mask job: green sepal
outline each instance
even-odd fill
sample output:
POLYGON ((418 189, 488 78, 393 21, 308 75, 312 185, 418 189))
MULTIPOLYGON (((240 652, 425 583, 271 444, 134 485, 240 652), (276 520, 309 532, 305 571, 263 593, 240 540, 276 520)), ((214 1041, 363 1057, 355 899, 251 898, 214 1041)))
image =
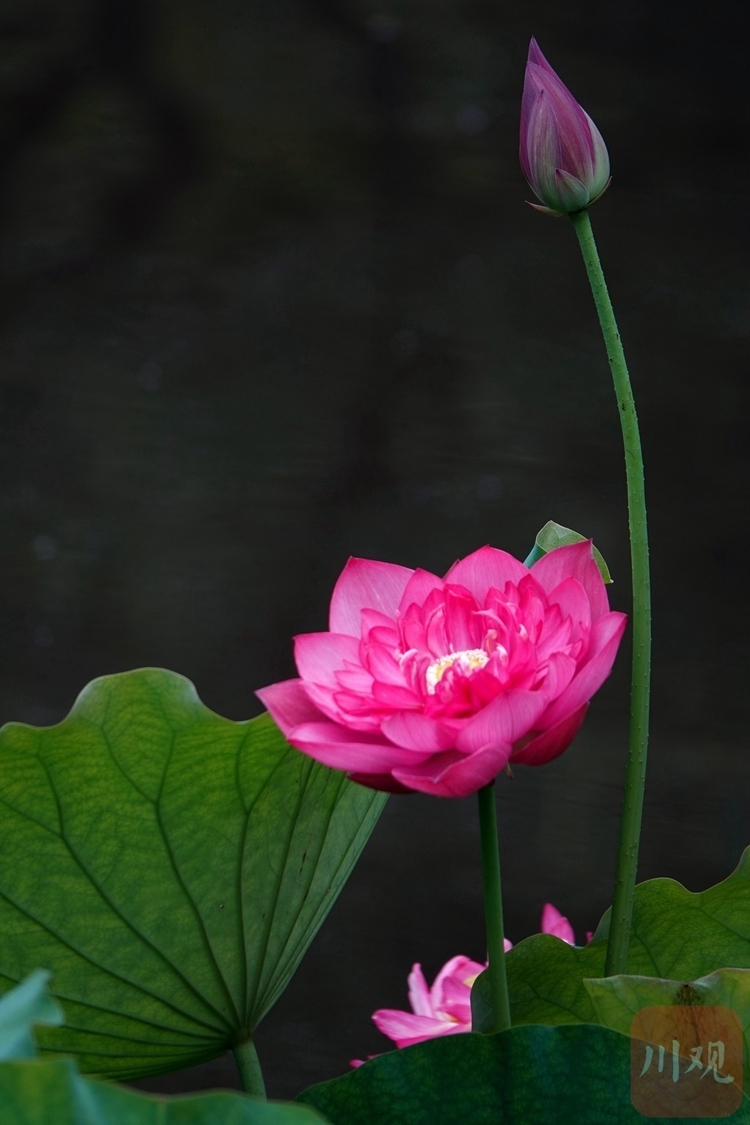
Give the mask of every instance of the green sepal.
MULTIPOLYGON (((552 521, 548 521, 537 534, 534 547, 526 559, 524 565, 530 567, 545 555, 560 547, 578 542, 585 541, 587 537, 552 521)), ((599 550, 592 543, 593 555, 605 583, 610 585, 613 581, 607 565, 599 550)))

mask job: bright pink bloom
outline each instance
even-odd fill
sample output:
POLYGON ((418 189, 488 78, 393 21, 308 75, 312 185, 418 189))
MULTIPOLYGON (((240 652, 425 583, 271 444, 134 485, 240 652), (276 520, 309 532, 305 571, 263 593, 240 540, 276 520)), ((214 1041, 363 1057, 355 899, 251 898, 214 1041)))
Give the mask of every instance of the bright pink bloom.
POLYGON ((575 945, 575 936, 573 928, 569 922, 551 903, 546 903, 543 908, 541 922, 541 932, 557 937, 570 945, 575 945))
MULTIPOLYGON (((415 964, 408 978, 411 1012, 386 1009, 376 1011, 372 1017, 378 1029, 401 1048, 435 1037, 471 1031, 471 987, 475 979, 487 967, 462 956, 455 956, 441 969, 431 988, 427 986, 420 964, 415 964)), ((506 950, 511 944, 506 941, 506 950)))
MULTIPOLYGON (((462 956, 456 956, 442 967, 431 988, 427 984, 419 963, 414 965, 408 979, 411 1012, 383 1008, 375 1012, 372 1018, 379 1030, 401 1048, 435 1037, 472 1031, 470 994, 475 978, 487 967, 462 956)), ((543 933, 551 934, 571 945, 575 944, 574 932, 568 920, 551 904, 547 903, 542 910, 541 929, 543 933)), ((506 938, 504 942, 506 953, 512 948, 512 943, 506 938)), ((362 1065, 361 1060, 352 1060, 352 1066, 362 1065)))
POLYGON ((532 37, 526 67, 522 102, 520 134, 520 160, 523 172, 535 194, 545 206, 532 205, 539 210, 554 214, 571 213, 585 209, 603 194, 610 182, 610 163, 607 150, 600 132, 551 67, 532 37))
POLYGON ((610 611, 605 587, 588 541, 557 548, 529 568, 508 554, 486 546, 456 563, 443 580, 428 572, 375 561, 350 559, 334 588, 330 610, 330 631, 295 637, 295 658, 300 677, 267 687, 257 693, 291 744, 317 760, 348 773, 353 779, 372 788, 395 792, 418 791, 444 797, 465 797, 492 781, 510 761, 540 766, 567 749, 582 723, 591 697, 609 674, 627 621, 623 614, 610 611))

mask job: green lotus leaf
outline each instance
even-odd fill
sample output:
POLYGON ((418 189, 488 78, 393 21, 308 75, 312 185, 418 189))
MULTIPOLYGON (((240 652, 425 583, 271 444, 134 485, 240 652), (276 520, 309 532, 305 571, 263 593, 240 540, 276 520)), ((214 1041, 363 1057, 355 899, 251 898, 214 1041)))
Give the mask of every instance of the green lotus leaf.
POLYGON ((126 1080, 192 1065, 246 1041, 283 990, 350 873, 381 812, 386 797, 356 785, 291 748, 268 716, 234 723, 207 710, 188 681, 172 672, 150 669, 102 678, 87 686, 64 722, 44 730, 13 723, 0 730, 0 988, 10 988, 38 966, 51 971, 51 993, 62 1003, 67 1025, 38 1031, 41 1048, 77 1056, 82 1069, 126 1080))
POLYGON ((215 1125, 219 1122, 223 1125, 323 1125, 324 1119, 311 1109, 284 1103, 267 1103, 232 1093, 222 1092, 173 1099, 137 1094, 119 1087, 83 1078, 72 1060, 17 1062, 37 1055, 31 1028, 38 1023, 60 1024, 63 1017, 59 1006, 49 995, 47 989, 48 973, 38 970, 0 1000, 0 1125, 215 1125))
MULTIPOLYGON (((727 966, 750 969, 750 849, 746 849, 736 870, 724 882, 696 894, 671 879, 657 878, 638 885, 635 890, 634 911, 628 958, 628 974, 689 983, 727 966)), ((555 1024, 598 1021, 585 980, 604 977, 607 938, 611 914, 606 912, 591 942, 586 947, 572 947, 550 935, 536 935, 519 943, 506 956, 513 1025, 529 1023, 555 1024)), ((472 1003, 476 1013, 475 1030, 482 1030, 486 1018, 488 981, 483 973, 474 985, 472 1003)))
POLYGON ((325 1125, 325 1119, 311 1108, 291 1104, 264 1102, 235 1093, 223 1091, 185 1097, 167 1098, 149 1096, 103 1082, 82 1077, 72 1060, 66 1059, 0 1063, 0 1125, 325 1125))
POLYGON ((637 1012, 648 1006, 721 1006, 731 1009, 738 1018, 743 1030, 745 1060, 750 1059, 750 969, 725 968, 690 982, 660 978, 621 975, 612 977, 586 980, 584 984, 592 1002, 598 1023, 625 1034, 630 1034, 632 1021, 637 1012))
MULTIPOLYGON (((381 1125, 445 1125, 456 1122, 477 1125, 635 1125, 645 1120, 631 1102, 631 1040, 607 1028, 589 1025, 555 1027, 525 1026, 494 1035, 462 1034, 443 1037, 377 1057, 344 1077, 307 1089, 298 1100, 319 1110, 335 1125, 361 1125, 367 1121, 381 1125)), ((731 1118, 733 1125, 750 1125, 750 1103, 745 1099, 731 1118)), ((649 1118, 661 1125, 684 1118, 649 1118)))
POLYGON ((37 1053, 31 1026, 41 1023, 58 1027, 63 1021, 63 1014, 59 1005, 49 996, 47 985, 50 974, 42 970, 37 970, 0 999, 0 1061, 35 1057, 37 1053))

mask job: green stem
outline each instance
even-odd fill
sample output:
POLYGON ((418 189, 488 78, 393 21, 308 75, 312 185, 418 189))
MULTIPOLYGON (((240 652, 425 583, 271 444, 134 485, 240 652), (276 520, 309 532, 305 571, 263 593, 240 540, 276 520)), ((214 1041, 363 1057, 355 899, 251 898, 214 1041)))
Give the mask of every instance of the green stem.
POLYGON ((650 691, 651 634, 650 584, 643 460, 635 404, 623 349, 595 243, 588 211, 571 215, 581 249, 604 339, 617 397, 625 452, 633 592, 631 708, 630 732, 624 803, 605 974, 614 975, 626 972, 633 907, 646 772, 650 691))
POLYGON ((256 1048, 253 1039, 250 1038, 244 1042, 236 1045, 233 1049, 233 1053, 238 1070, 243 1090, 248 1094, 265 1101, 266 1094, 264 1081, 256 1048))
POLYGON ((501 884, 494 782, 478 791, 483 886, 493 1021, 492 1032, 507 1030, 511 1025, 505 958, 501 884))

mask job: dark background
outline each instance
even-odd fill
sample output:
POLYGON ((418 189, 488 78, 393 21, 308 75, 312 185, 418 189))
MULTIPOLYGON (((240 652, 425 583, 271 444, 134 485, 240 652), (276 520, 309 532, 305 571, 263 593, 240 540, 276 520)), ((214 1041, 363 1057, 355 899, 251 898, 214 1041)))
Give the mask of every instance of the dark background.
MULTIPOLYGON (((635 379, 647 463, 655 601, 654 732, 640 876, 671 875, 697 890, 728 875, 750 837, 748 818, 747 422, 750 295, 746 227, 750 108, 746 84, 748 37, 743 4, 691 8, 668 0, 620 5, 456 0, 2 0, 0 7, 0 622, 2 718, 45 724, 61 719, 89 678, 142 665, 169 666, 191 677, 207 705, 237 720, 259 712, 253 689, 293 674, 291 635, 325 627, 330 589, 350 553, 442 571, 485 541, 524 557, 549 517, 594 537, 614 572, 613 606, 628 609, 627 523, 618 421, 602 344, 570 223, 533 213, 516 158, 519 99, 530 33, 599 125, 612 155, 614 183, 592 216, 635 379)), ((272 1095, 285 1096, 346 1070, 348 1060, 387 1048, 368 1018, 377 1006, 406 1007, 406 974, 417 959, 430 977, 453 954, 484 957, 474 801, 393 798, 352 880, 258 1040, 272 1095)), ((628 652, 618 664, 573 748, 558 762, 499 784, 508 935, 515 941, 538 929, 541 904, 551 899, 584 935, 610 901, 627 730, 628 652)), ((151 1090, 238 1084, 230 1058, 185 1075, 145 1083, 151 1090)))

